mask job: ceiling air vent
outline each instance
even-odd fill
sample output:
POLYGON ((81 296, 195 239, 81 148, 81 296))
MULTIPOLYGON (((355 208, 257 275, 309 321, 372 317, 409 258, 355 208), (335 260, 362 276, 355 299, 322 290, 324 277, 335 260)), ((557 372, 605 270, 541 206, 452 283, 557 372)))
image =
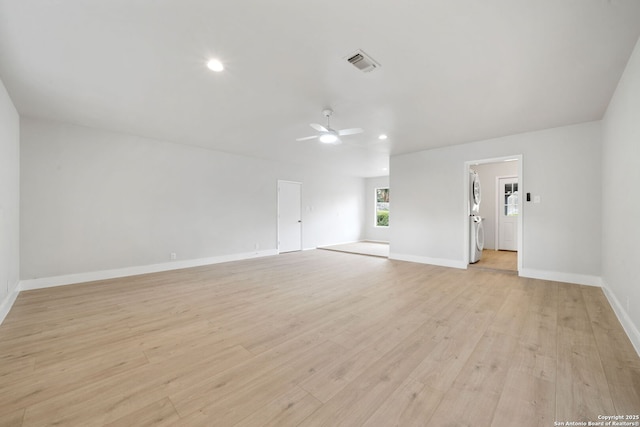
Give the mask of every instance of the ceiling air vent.
POLYGON ((350 55, 346 57, 347 61, 363 72, 370 72, 382 66, 379 63, 369 56, 362 50, 358 50, 350 55))

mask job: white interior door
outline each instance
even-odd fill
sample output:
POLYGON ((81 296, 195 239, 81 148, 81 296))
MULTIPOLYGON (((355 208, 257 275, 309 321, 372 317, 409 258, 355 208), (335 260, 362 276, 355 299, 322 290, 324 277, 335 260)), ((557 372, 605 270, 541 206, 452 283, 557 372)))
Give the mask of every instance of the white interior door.
POLYGON ((279 252, 285 252, 298 251, 302 249, 302 231, 301 208, 301 183, 285 181, 278 181, 278 248, 279 252))
POLYGON ((517 250, 519 205, 518 200, 519 196, 518 185, 518 177, 505 177, 503 178, 498 178, 498 186, 499 190, 498 201, 498 222, 497 226, 498 234, 498 250, 506 250, 515 251, 517 250))

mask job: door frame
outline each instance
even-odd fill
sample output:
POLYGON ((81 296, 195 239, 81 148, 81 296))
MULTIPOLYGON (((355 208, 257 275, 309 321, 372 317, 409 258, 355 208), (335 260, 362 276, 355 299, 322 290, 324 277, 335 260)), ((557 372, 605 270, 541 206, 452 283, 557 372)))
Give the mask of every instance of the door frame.
MULTIPOLYGON (((463 247, 463 254, 464 268, 467 269, 470 261, 470 231, 468 205, 469 201, 469 170, 475 165, 491 163, 498 163, 516 159, 518 166, 518 172, 519 190, 521 194, 524 187, 524 178, 523 154, 516 154, 514 155, 465 161, 463 167, 463 202, 462 206, 463 212, 463 239, 462 243, 463 247)), ((518 235, 517 250, 518 251, 517 262, 518 275, 522 269, 523 261, 525 255, 523 242, 524 242, 524 222, 525 213, 523 201, 524 197, 519 197, 518 203, 519 207, 519 213, 517 221, 517 231, 518 235)))
MULTIPOLYGON (((498 249, 500 245, 499 240, 499 222, 501 217, 502 207, 502 196, 500 186, 500 179, 511 179, 515 178, 518 183, 518 189, 520 189, 520 179, 519 175, 507 175, 505 176, 496 176, 496 183, 495 181, 496 188, 495 192, 496 196, 496 208, 494 230, 494 239, 496 248, 498 249), (500 197, 497 196, 500 195, 500 197)), ((519 229, 518 231, 517 239, 520 240, 519 229)), ((520 199, 518 205, 519 210, 520 208, 520 199)), ((518 217, 520 214, 520 209, 518 212, 518 217)), ((518 191, 519 196, 521 194, 519 190, 518 191)))
POLYGON ((303 237, 302 208, 303 184, 302 182, 287 180, 277 180, 277 186, 276 191, 277 197, 276 206, 277 204, 276 215, 276 250, 279 255, 280 253, 280 215, 280 184, 283 183, 295 184, 299 185, 300 191, 300 216, 301 220, 300 225, 300 250, 303 250, 303 237))

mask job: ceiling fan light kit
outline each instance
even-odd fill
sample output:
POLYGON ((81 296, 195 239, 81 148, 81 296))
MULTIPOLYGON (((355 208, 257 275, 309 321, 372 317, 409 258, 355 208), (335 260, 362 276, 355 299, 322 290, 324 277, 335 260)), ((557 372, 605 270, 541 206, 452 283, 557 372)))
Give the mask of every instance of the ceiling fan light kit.
POLYGON ((339 139, 337 135, 328 132, 323 134, 319 137, 320 142, 327 144, 335 144, 339 139))
POLYGON ((319 139, 320 142, 326 144, 335 144, 333 145, 341 144, 340 136, 362 133, 364 129, 358 128, 353 128, 340 130, 336 131, 330 127, 330 118, 333 113, 333 110, 327 108, 322 111, 322 115, 327 119, 327 125, 326 127, 316 123, 309 124, 311 127, 319 133, 313 136, 298 138, 297 141, 301 141, 313 139, 319 139))

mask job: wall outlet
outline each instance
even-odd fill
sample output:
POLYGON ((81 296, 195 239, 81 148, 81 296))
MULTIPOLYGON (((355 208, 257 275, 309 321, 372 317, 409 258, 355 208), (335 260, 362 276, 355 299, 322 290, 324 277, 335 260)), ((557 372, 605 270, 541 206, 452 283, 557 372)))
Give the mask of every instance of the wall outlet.
POLYGON ((176 260, 177 258, 177 254, 175 252, 171 252, 173 253, 170 253, 170 259, 172 260, 176 260))

